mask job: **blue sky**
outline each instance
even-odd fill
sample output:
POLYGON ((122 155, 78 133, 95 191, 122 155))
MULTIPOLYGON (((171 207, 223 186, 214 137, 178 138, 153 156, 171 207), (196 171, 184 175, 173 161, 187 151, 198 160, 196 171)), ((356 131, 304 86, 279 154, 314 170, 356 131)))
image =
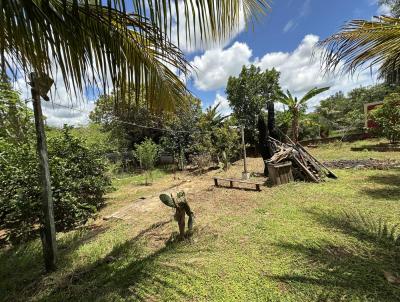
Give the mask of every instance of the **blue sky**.
MULTIPOLYGON (((238 33, 220 46, 196 47, 192 45, 181 45, 188 59, 195 68, 196 72, 187 80, 188 87, 194 94, 202 100, 203 108, 220 103, 221 113, 226 114, 230 112, 229 104, 225 95, 225 89, 228 77, 238 75, 243 65, 255 64, 264 70, 274 68, 281 72, 280 83, 283 89, 289 89, 293 94, 300 96, 310 89, 316 86, 321 87, 328 86, 332 87, 329 91, 312 100, 310 110, 322 99, 340 90, 347 92, 356 87, 369 85, 377 82, 369 70, 360 71, 355 77, 332 75, 324 77, 321 71, 317 51, 313 62, 311 58, 317 42, 338 31, 345 22, 354 19, 370 19, 375 15, 388 13, 388 9, 384 7, 378 7, 377 0, 338 0, 334 1, 322 0, 274 0, 271 11, 263 18, 254 24, 254 29, 246 29, 243 17, 238 33)), ((88 112, 94 108, 93 101, 87 100, 91 98, 86 94, 84 102, 80 102, 78 106, 81 111, 72 110, 47 103, 43 104, 43 110, 49 124, 59 126, 65 124, 78 125, 88 123, 88 112)), ((71 106, 71 99, 62 83, 62 79, 56 78, 57 89, 53 94, 55 103, 71 106)), ((25 83, 25 79, 21 78, 18 82, 23 97, 29 97, 29 89, 25 83)))
POLYGON ((323 98, 339 90, 348 91, 356 87, 376 83, 369 70, 361 72, 351 80, 348 76, 336 76, 323 77, 319 67, 319 62, 311 62, 311 54, 317 41, 337 32, 344 23, 352 19, 370 19, 375 15, 388 12, 387 8, 378 6, 377 1, 371 0, 358 0, 354 1, 342 0, 331 1, 323 0, 275 0, 268 15, 255 25, 254 29, 243 30, 222 48, 210 49, 205 51, 188 52, 187 56, 198 70, 198 74, 188 81, 188 85, 195 95, 201 99, 204 107, 221 102, 222 111, 230 112, 224 93, 228 75, 237 76, 241 69, 241 65, 254 63, 263 69, 275 67, 281 72, 281 84, 284 89, 289 89, 298 95, 315 86, 332 86, 331 90, 312 102, 313 107, 323 98), (223 70, 215 70, 220 69, 222 64, 223 70), (231 62, 226 62, 229 58, 231 62))

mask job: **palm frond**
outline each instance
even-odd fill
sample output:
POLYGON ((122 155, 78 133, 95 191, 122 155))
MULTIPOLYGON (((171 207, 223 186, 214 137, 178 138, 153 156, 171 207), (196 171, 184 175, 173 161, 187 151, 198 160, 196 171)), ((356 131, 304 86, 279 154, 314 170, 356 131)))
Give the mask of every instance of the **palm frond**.
POLYGON ((289 106, 287 107, 291 107, 295 106, 295 100, 289 90, 288 89, 286 93, 284 93, 282 92, 278 94, 277 99, 277 101, 283 104, 289 106))
POLYGON ((319 43, 324 49, 322 60, 327 70, 333 70, 341 68, 346 72, 354 73, 359 67, 368 66, 380 65, 380 75, 385 76, 400 68, 400 19, 386 16, 379 16, 374 21, 360 20, 354 20, 345 25, 340 32, 335 34, 319 43))
MULTIPOLYGON (((251 23, 265 13, 270 7, 270 0, 130 0, 138 14, 148 17, 154 25, 161 29, 165 33, 171 32, 171 28, 176 25, 178 33, 183 26, 185 30, 185 37, 180 37, 188 40, 195 41, 199 36, 202 42, 212 41, 221 41, 230 37, 231 33, 237 29, 240 23, 241 13, 244 15, 245 20, 251 23), (176 24, 171 20, 171 16, 176 16, 176 24), (183 20, 179 18, 181 12, 183 12, 183 20)), ((128 2, 128 0, 111 0, 114 6, 122 2, 128 2)))
POLYGON ((100 0, 9 0, 0 2, 0 52, 5 54, 6 66, 17 66, 25 73, 32 71, 53 74, 55 68, 61 73, 68 91, 81 92, 87 87, 93 85, 107 88, 109 84, 118 88, 123 93, 135 87, 137 100, 142 88, 151 108, 171 108, 176 102, 183 101, 187 92, 185 86, 177 75, 189 73, 190 67, 181 50, 170 41, 170 33, 174 25, 171 16, 185 10, 185 25, 188 29, 193 23, 198 24, 193 28, 200 28, 200 32, 194 33, 204 39, 224 39, 239 23, 239 13, 242 9, 248 21, 251 15, 256 16, 268 8, 267 0, 110 0, 104 6, 100 0), (127 6, 132 7, 133 13, 127 13, 127 6))
POLYGON ((317 95, 322 93, 330 89, 330 87, 326 87, 320 88, 315 87, 309 91, 300 99, 299 104, 302 105, 306 103, 309 100, 317 95))

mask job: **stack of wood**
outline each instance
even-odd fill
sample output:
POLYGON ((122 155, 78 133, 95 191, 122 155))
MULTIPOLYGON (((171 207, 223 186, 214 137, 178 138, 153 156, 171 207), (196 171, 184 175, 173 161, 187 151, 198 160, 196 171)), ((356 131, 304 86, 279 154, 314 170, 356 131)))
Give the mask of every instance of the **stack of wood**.
POLYGON ((278 164, 284 162, 292 162, 292 172, 295 180, 310 181, 317 183, 323 181, 327 177, 336 179, 338 177, 324 165, 320 162, 299 144, 292 143, 283 143, 269 136, 268 142, 274 152, 273 156, 268 161, 267 159, 266 164, 278 164))

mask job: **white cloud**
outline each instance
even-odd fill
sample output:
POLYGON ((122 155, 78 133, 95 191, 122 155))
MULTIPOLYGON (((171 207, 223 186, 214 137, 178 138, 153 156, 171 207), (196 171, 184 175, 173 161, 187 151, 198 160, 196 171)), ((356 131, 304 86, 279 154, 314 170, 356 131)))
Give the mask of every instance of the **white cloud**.
POLYGON ((300 11, 300 17, 304 17, 306 16, 310 13, 311 9, 311 0, 305 0, 303 4, 300 11))
MULTIPOLYGON (((181 0, 179 3, 179 29, 177 25, 177 20, 176 11, 172 8, 172 20, 171 41, 176 45, 178 45, 178 35, 179 37, 179 45, 180 49, 187 53, 202 50, 209 50, 209 49, 225 47, 236 36, 245 29, 246 25, 245 16, 243 9, 239 9, 239 19, 238 26, 230 34, 230 35, 219 41, 202 41, 200 32, 201 33, 199 24, 197 21, 199 18, 199 11, 196 5, 192 8, 189 4, 187 15, 192 16, 193 12, 197 17, 195 18, 197 23, 195 24, 192 17, 189 18, 188 23, 188 28, 186 28, 186 22, 187 22, 184 4, 181 0)), ((218 1, 220 0, 213 0, 218 1)))
POLYGON ((304 1, 300 9, 298 16, 288 21, 285 25, 283 29, 283 32, 286 33, 294 29, 299 25, 300 21, 310 13, 311 9, 311 0, 307 0, 305 1, 304 1))
POLYGON ((352 78, 348 75, 330 74, 325 74, 321 69, 321 57, 322 51, 315 48, 320 37, 313 35, 307 35, 293 52, 289 53, 276 52, 274 53, 268 53, 254 63, 264 70, 274 68, 281 72, 280 83, 283 90, 289 89, 295 95, 301 97, 309 90, 315 87, 331 86, 330 90, 318 96, 310 102, 311 106, 317 104, 322 99, 338 91, 342 91, 347 92, 357 87, 372 84, 376 79, 372 77, 370 70, 365 70, 361 71, 352 78))
POLYGON ((232 110, 229 105, 229 102, 225 96, 220 94, 221 93, 217 93, 216 96, 216 97, 212 105, 213 107, 219 104, 219 113, 224 116, 230 115, 232 112, 232 110))
MULTIPOLYGON (((94 109, 94 104, 88 100, 84 95, 79 98, 72 97, 70 93, 68 92, 60 75, 55 75, 55 82, 49 94, 50 100, 49 102, 42 100, 42 106, 43 114, 46 118, 46 123, 52 126, 61 127, 65 124, 78 126, 88 124, 89 120, 89 112, 94 109)), ((30 86, 27 85, 25 78, 21 77, 15 82, 15 88, 21 92, 21 98, 26 99, 31 99, 31 95, 30 86)), ((32 107, 31 102, 28 106, 32 107)))
POLYGON ((379 0, 369 0, 367 1, 370 6, 376 6, 378 7, 376 11, 376 15, 391 15, 391 10, 389 5, 385 4, 380 5, 379 2, 379 0))
POLYGON ((286 24, 283 29, 283 33, 284 31, 285 33, 289 31, 293 28, 294 28, 296 24, 295 24, 294 20, 289 20, 286 24))
POLYGON ((391 15, 391 9, 389 5, 386 5, 384 4, 379 6, 376 13, 378 14, 376 15, 391 15))
MULTIPOLYGON (((254 64, 264 70, 274 68, 281 72, 280 81, 281 86, 284 90, 288 89, 295 95, 301 97, 310 89, 317 87, 331 86, 330 90, 312 100, 311 106, 315 105, 322 99, 338 91, 347 92, 357 87, 373 84, 376 80, 369 69, 361 71, 353 77, 347 75, 329 74, 325 74, 321 69, 321 64, 320 59, 321 51, 315 48, 320 37, 313 35, 306 35, 294 51, 290 52, 276 52, 266 53, 263 57, 252 59, 251 57, 252 51, 247 44, 237 42, 227 49, 215 49, 211 51, 207 51, 201 56, 194 59, 192 63, 200 71, 193 76, 195 85, 198 89, 206 91, 220 89, 226 87, 228 76, 237 76, 240 72, 242 65, 247 65, 254 64)), ((217 99, 221 100, 221 96, 217 95, 217 99)))
POLYGON ((237 76, 240 72, 243 65, 247 65, 253 53, 246 43, 235 42, 232 46, 227 49, 215 49, 206 51, 202 56, 196 56, 191 63, 195 68, 195 72, 193 76, 196 87, 201 90, 208 91, 225 87, 227 81, 230 76, 237 76))

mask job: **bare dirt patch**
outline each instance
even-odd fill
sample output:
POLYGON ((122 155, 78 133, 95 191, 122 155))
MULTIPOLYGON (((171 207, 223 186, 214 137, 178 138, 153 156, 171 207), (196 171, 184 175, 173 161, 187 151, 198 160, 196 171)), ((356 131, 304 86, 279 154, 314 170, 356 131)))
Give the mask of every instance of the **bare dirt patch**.
POLYGON ((323 163, 329 168, 346 169, 353 169, 351 168, 360 169, 374 169, 383 170, 400 168, 400 162, 395 160, 380 160, 371 158, 369 159, 345 160, 339 160, 327 161, 323 163))
MULTIPOLYGON (((200 175, 196 173, 186 172, 177 173, 174 178, 172 175, 164 178, 159 184, 155 184, 151 194, 134 199, 130 202, 122 202, 119 209, 110 214, 109 211, 104 211, 103 223, 108 223, 108 221, 119 220, 124 221, 132 226, 132 237, 140 235, 144 230, 148 230, 152 226, 157 225, 158 227, 145 235, 149 242, 150 247, 159 247, 164 244, 173 233, 178 231, 178 227, 173 220, 175 210, 164 205, 159 199, 160 193, 175 194, 181 191, 185 191, 188 202, 195 214, 195 228, 201 226, 203 232, 213 233, 213 226, 216 220, 221 217, 221 211, 229 215, 243 215, 257 206, 253 203, 249 204, 249 200, 254 200, 259 192, 239 189, 233 189, 221 187, 214 187, 213 177, 217 176, 227 178, 240 178, 243 170, 243 161, 238 161, 232 165, 228 171, 218 170, 212 170, 200 175), (167 221, 167 223, 160 223, 167 221)), ((259 182, 265 182, 266 178, 262 176, 263 168, 264 170, 262 158, 248 158, 248 169, 253 172, 251 180, 259 182)), ((125 198, 132 200, 128 190, 125 194, 125 198)), ((132 196, 136 196, 137 192, 132 192, 132 196)), ((269 188, 263 187, 264 191, 269 188)), ((123 187, 118 190, 123 190, 123 187)))

